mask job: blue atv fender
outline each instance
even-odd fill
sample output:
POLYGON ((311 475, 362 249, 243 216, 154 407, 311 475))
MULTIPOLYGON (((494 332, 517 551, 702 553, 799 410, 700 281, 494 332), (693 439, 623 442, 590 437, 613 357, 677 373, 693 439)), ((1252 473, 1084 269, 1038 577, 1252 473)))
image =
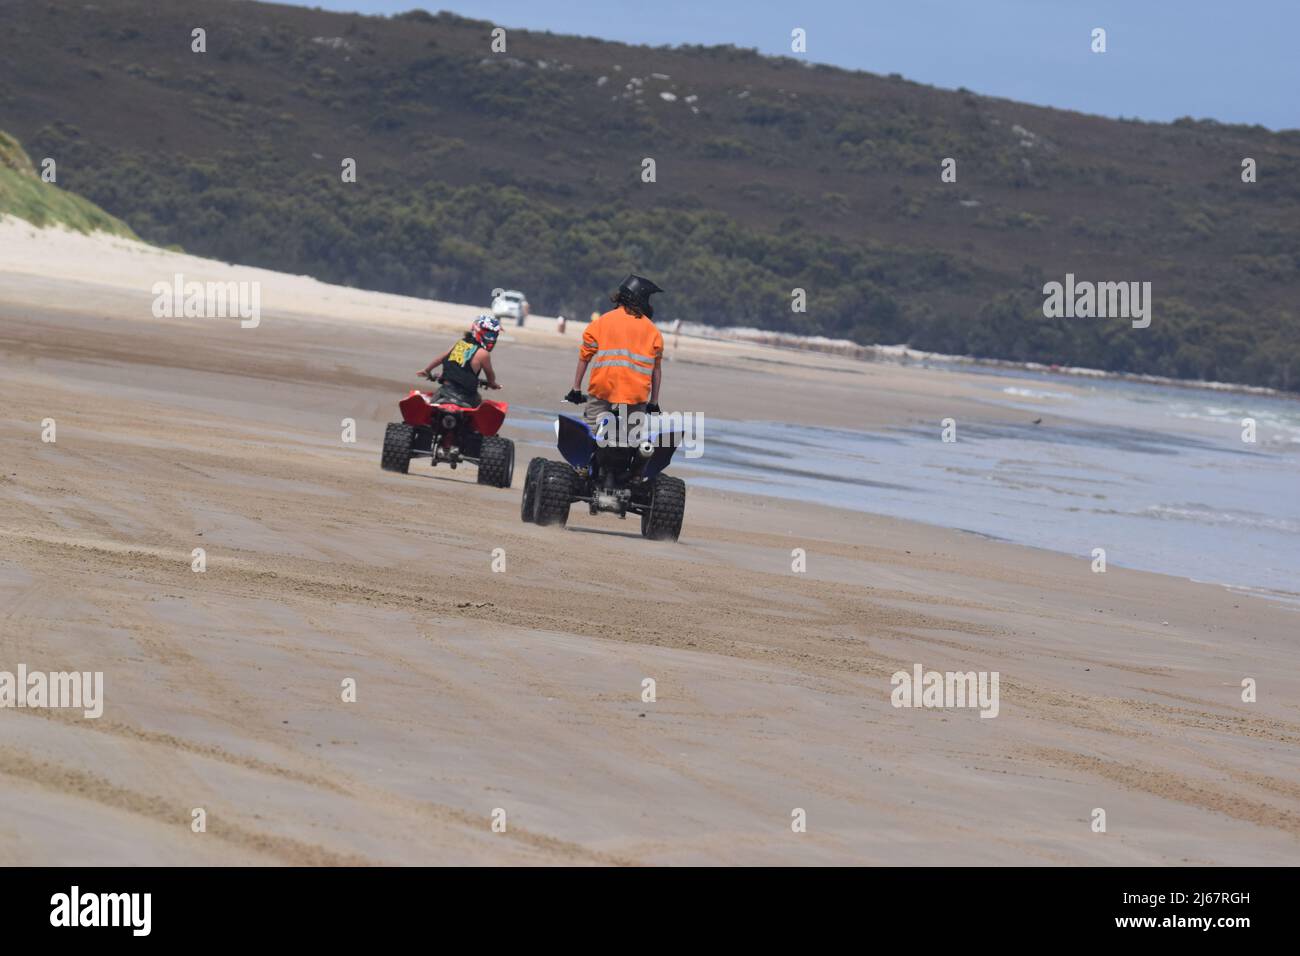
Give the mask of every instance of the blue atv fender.
MULTIPOLYGON (((580 417, 562 413, 557 416, 556 425, 558 450, 568 463, 576 469, 590 468, 599 446, 596 436, 586 421, 580 417)), ((674 430, 669 441, 661 442, 659 432, 650 433, 647 440, 655 446, 651 457, 641 468, 639 474, 648 480, 667 467, 681 441, 680 433, 674 430)))

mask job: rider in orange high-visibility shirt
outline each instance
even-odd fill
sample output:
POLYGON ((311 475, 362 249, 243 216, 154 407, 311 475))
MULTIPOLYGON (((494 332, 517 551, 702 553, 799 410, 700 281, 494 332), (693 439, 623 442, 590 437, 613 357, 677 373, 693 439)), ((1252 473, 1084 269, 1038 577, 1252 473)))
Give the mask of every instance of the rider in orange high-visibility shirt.
POLYGON ((625 406, 625 412, 657 413, 664 339, 652 321, 653 311, 649 296, 663 291, 647 278, 630 274, 611 297, 615 308, 594 319, 585 330, 572 389, 564 400, 575 404, 587 401, 584 417, 594 432, 602 417, 619 406, 625 406), (587 397, 580 390, 589 365, 591 371, 587 397))

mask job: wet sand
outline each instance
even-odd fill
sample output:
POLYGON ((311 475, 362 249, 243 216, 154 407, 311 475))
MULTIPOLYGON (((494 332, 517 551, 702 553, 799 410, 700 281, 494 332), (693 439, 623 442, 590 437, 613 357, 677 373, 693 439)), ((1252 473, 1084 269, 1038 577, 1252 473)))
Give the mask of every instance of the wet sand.
MULTIPOLYGON (((1294 864, 1300 861, 1300 652, 1295 609, 1184 580, 1114 568, 1094 575, 1087 559, 1008 545, 965 533, 818 506, 692 488, 681 542, 644 542, 635 522, 574 511, 567 531, 522 524, 517 511, 524 463, 542 449, 521 444, 512 491, 477 486, 472 467, 387 474, 377 466, 383 428, 420 369, 478 310, 350 290, 6 222, 0 232, 0 666, 105 672, 105 713, 0 709, 0 864, 598 863, 1294 864), (242 330, 236 320, 152 318, 150 286, 178 271, 193 279, 248 278, 262 282, 262 324, 242 330), (890 675, 919 663, 930 669, 1000 672, 1000 711, 892 708, 890 675), (207 833, 190 832, 191 810, 206 809, 207 833), (1241 702, 1244 677, 1258 680, 1258 702, 1241 702), (1093 808, 1106 809, 1107 833, 1091 831, 1093 808), (342 419, 356 419, 357 442, 341 441, 342 419), (41 442, 43 419, 56 419, 57 442, 41 442), (794 809, 806 810, 807 833, 791 832, 794 809), (791 571, 793 549, 805 549, 807 573, 791 571), (192 549, 202 547, 208 570, 191 571, 192 549), (356 680, 356 703, 340 699, 344 679, 356 680), (492 572, 493 550, 504 549, 506 571, 492 572), (644 679, 655 680, 656 701, 642 701, 644 679)), ((949 415, 992 422, 1014 412, 981 403, 972 376, 683 339, 665 368, 665 406, 719 415, 846 426, 933 423, 949 415), (798 405, 768 398, 794 390, 810 397, 798 405)), ((506 337, 494 357, 510 403, 555 411, 572 373, 581 321, 563 339, 544 318, 506 337)))

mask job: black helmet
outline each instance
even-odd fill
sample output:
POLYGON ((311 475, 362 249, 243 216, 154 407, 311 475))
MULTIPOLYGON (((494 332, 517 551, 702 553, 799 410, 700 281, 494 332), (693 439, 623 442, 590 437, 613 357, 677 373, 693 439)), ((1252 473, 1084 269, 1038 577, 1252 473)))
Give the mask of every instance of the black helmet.
POLYGON ((632 306, 649 317, 653 317, 653 308, 650 302, 650 295, 664 291, 651 280, 631 273, 620 285, 615 297, 616 301, 632 306))

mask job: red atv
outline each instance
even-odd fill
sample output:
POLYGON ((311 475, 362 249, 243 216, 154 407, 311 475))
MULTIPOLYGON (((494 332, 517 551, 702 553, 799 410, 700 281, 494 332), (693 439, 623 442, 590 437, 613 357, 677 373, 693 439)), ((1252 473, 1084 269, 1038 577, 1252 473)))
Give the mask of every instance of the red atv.
POLYGON ((508 410, 508 403, 484 400, 475 408, 434 402, 433 393, 412 390, 406 399, 398 403, 404 421, 387 424, 381 458, 381 467, 385 470, 406 474, 412 457, 430 457, 434 467, 440 462, 448 462, 453 470, 464 460, 478 465, 477 483, 503 488, 511 486, 514 463, 514 443, 497 435, 508 410))

